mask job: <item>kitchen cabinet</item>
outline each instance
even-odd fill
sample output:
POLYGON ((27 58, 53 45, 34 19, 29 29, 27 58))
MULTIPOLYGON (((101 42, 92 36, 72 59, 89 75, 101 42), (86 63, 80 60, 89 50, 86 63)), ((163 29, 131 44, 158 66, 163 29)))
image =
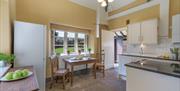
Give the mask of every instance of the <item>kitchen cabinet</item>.
POLYGON ((158 42, 158 19, 150 19, 152 20, 148 20, 141 22, 137 23, 128 25, 128 43, 131 44, 138 44, 142 43, 147 44, 157 44, 158 42))
POLYGON ((141 24, 141 34, 142 40, 144 44, 157 44, 158 42, 158 34, 157 36, 158 32, 158 20, 157 19, 153 19, 151 20, 143 21, 141 24))
POLYGON ((141 30, 140 32, 141 28, 140 26, 142 25, 139 23, 134 23, 136 24, 132 24, 128 25, 128 43, 131 44, 140 44, 140 34, 141 30))
POLYGON ((172 23, 172 42, 175 43, 180 43, 180 14, 173 16, 172 23))
POLYGON ((157 72, 152 72, 144 70, 134 68, 130 67, 127 67, 127 77, 126 84, 127 82, 126 88, 127 86, 127 91, 180 91, 180 79, 177 77, 170 76, 162 74, 156 73, 157 72))

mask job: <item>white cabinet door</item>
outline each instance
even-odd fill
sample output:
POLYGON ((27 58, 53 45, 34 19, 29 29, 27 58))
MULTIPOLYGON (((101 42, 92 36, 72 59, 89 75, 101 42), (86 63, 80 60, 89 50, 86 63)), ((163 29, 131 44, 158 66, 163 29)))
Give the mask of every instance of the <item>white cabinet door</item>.
POLYGON ((141 24, 141 32, 142 40, 144 44, 157 44, 158 42, 158 20, 157 19, 153 19, 151 20, 143 21, 141 24))
POLYGON ((140 23, 134 23, 136 24, 132 24, 128 25, 128 43, 131 44, 140 44, 139 38, 140 40, 140 23))
POLYGON ((45 87, 46 69, 46 34, 46 27, 45 25, 35 24, 24 22, 17 21, 15 22, 14 39, 14 53, 16 57, 15 63, 15 67, 28 66, 34 66, 38 80, 39 86, 41 90, 39 91, 45 91, 45 87))
POLYGON ((129 67, 125 68, 127 69, 127 77, 126 84, 127 82, 126 86, 127 90, 125 91, 180 91, 180 79, 177 77, 168 76, 166 75, 153 72, 143 70, 129 67))
POLYGON ((114 64, 114 32, 110 31, 102 30, 102 50, 104 50, 105 54, 105 69, 113 68, 114 64))
POLYGON ((175 43, 180 43, 180 14, 173 16, 172 25, 172 42, 175 43))

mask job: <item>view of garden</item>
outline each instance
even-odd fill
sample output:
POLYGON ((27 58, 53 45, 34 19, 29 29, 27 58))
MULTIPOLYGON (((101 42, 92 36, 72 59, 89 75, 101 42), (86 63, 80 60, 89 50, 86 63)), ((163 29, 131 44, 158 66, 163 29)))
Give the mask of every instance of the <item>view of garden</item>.
POLYGON ((70 53, 75 52, 75 50, 81 50, 81 52, 84 52, 85 42, 85 34, 80 33, 68 32, 61 31, 57 31, 54 33, 55 43, 55 51, 57 54, 68 53, 64 51, 64 46, 65 46, 69 47, 67 49, 67 51, 70 51, 70 53), (75 49, 75 41, 77 41, 78 48, 75 49), (76 33, 77 35, 79 36, 75 37, 76 33), (68 36, 65 38, 63 37, 68 36), (65 39, 67 40, 64 40, 65 39))
MULTIPOLYGON (((58 55, 59 54, 64 53, 64 48, 56 48, 55 51, 58 55)), ((74 48, 73 47, 69 47, 68 49, 70 52, 74 52, 74 48)))

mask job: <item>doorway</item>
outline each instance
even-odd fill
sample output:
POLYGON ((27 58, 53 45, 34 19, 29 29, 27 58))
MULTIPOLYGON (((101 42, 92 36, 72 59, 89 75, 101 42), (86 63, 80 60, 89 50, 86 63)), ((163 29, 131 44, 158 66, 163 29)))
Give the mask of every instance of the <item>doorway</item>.
POLYGON ((114 57, 115 55, 114 59, 115 57, 114 62, 115 64, 118 63, 118 59, 120 58, 118 58, 121 53, 122 55, 123 45, 123 38, 122 37, 114 36, 114 55, 115 53, 114 57))
POLYGON ((119 66, 118 65, 120 59, 119 57, 123 52, 123 42, 127 40, 127 28, 122 28, 122 30, 114 32, 115 36, 114 37, 114 62, 115 66, 119 66))

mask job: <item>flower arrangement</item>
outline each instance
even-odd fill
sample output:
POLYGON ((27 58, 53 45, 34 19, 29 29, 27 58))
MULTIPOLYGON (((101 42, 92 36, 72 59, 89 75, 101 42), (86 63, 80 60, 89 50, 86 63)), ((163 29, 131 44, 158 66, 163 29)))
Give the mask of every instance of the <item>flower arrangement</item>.
POLYGON ((71 51, 69 49, 68 51, 67 49, 67 53, 69 56, 71 51))
POLYGON ((0 53, 0 61, 5 61, 3 62, 11 63, 15 58, 15 56, 13 54, 11 55, 6 54, 2 53, 0 53))
POLYGON ((88 47, 88 51, 90 54, 92 49, 90 47, 89 49, 88 47))
POLYGON ((179 48, 170 48, 171 53, 175 55, 175 60, 178 60, 179 52, 179 48))

